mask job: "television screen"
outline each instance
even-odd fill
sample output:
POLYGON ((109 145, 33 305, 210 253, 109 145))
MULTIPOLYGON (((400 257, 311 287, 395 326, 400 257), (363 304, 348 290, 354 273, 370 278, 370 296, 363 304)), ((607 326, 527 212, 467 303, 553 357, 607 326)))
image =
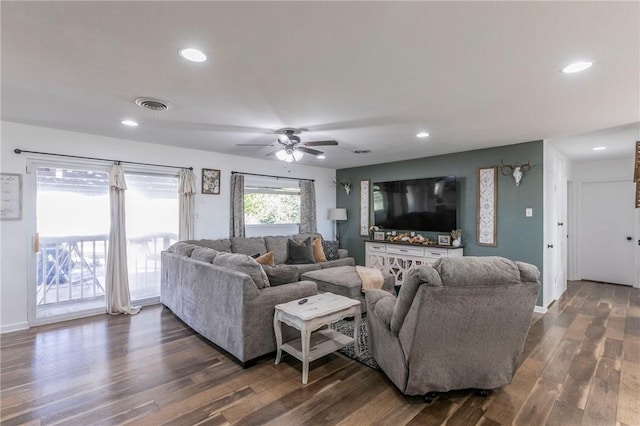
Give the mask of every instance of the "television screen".
POLYGON ((384 182, 374 182, 373 187, 373 197, 374 223, 381 228, 386 229, 420 231, 449 232, 457 227, 457 201, 456 180, 455 176, 427 178, 384 182))

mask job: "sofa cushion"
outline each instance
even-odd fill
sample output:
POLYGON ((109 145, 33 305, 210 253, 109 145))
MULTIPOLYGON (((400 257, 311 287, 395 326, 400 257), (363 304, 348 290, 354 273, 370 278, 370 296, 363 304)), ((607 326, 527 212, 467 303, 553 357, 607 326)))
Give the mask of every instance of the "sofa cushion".
POLYGON ((231 252, 235 253, 239 253, 248 255, 252 255, 256 253, 265 254, 267 251, 263 237, 237 237, 231 239, 231 252))
POLYGON ((313 252, 312 241, 311 236, 303 241, 299 242, 293 239, 287 240, 288 252, 287 264, 311 264, 315 263, 313 252))
POLYGON ((295 266, 291 265, 277 265, 273 266, 263 265, 263 269, 264 269, 269 281, 270 286, 277 286, 279 285, 297 282, 299 277, 298 270, 295 266))
POLYGON ((184 242, 188 243, 198 245, 198 246, 211 248, 220 252, 231 252, 231 241, 228 239, 219 239, 215 240, 207 239, 203 239, 199 240, 188 240, 184 242))
POLYGON ((213 264, 245 273, 250 276, 258 289, 261 289, 270 286, 267 275, 260 264, 254 259, 247 255, 234 253, 219 253, 212 261, 213 264))
POLYGON ((274 253, 273 251, 269 251, 266 253, 261 255, 259 254, 252 255, 251 257, 253 257, 259 264, 269 266, 274 266, 274 253))
POLYGON ((323 250, 327 260, 335 260, 339 258, 339 251, 338 242, 336 241, 326 241, 322 241, 323 250))
POLYGON ((322 263, 311 263, 309 264, 300 264, 290 265, 297 269, 299 279, 305 273, 310 271, 314 271, 322 269, 321 267, 322 263))
POLYGON ((289 238, 288 236, 265 236, 264 239, 267 252, 268 251, 273 251, 275 256, 274 261, 275 264, 282 264, 286 263, 288 257, 287 242, 289 238))
POLYGON ((516 264, 512 261, 503 257, 493 256, 485 256, 481 257, 469 256, 454 258, 443 258, 437 261, 434 267, 439 273, 443 286, 486 286, 501 285, 521 282, 520 271, 516 264))
POLYGON ((218 251, 207 247, 196 247, 191 254, 191 258, 197 260, 203 261, 209 263, 211 263, 215 257, 218 253, 218 251))
POLYGON ((318 237, 315 237, 312 244, 313 249, 313 253, 315 262, 325 262, 327 261, 322 245, 322 238, 318 237))
POLYGON ((167 251, 184 256, 190 257, 192 253, 198 246, 196 245, 185 242, 177 242, 169 247, 167 251))

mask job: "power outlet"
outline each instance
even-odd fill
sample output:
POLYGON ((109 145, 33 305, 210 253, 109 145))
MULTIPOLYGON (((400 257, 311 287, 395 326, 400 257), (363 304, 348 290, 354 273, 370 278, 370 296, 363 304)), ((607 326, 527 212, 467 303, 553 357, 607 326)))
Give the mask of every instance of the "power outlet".
POLYGON ((531 217, 533 216, 533 212, 532 208, 526 208, 525 211, 525 217, 531 217))

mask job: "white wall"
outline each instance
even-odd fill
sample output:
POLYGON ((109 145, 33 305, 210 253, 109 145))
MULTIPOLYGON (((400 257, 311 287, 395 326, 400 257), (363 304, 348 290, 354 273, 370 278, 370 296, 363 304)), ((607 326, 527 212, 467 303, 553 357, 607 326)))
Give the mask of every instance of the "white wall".
POLYGON ((580 181, 621 178, 627 178, 632 180, 633 176, 633 168, 634 158, 630 156, 627 158, 622 158, 585 162, 574 162, 570 171, 570 179, 575 182, 580 181))
MULTIPOLYGON (((25 170, 27 159, 39 157, 29 154, 14 154, 15 147, 26 150, 170 165, 192 166, 199 181, 202 168, 221 169, 221 195, 207 195, 197 194, 195 198, 195 209, 198 218, 195 225, 195 238, 219 238, 228 236, 230 208, 229 184, 231 171, 236 171, 315 179, 317 206, 318 232, 329 239, 332 233, 332 224, 327 218, 327 210, 336 206, 336 191, 331 182, 335 177, 335 170, 294 164, 285 169, 281 162, 248 158, 204 151, 180 148, 32 126, 2 121, 0 145, 0 162, 2 172, 23 174, 23 201, 27 194, 25 170)), ((35 214, 23 208, 23 219, 18 221, 0 221, 0 333, 28 327, 27 304, 27 272, 32 236, 27 233, 31 230, 35 214)), ((210 142, 215 147, 215 139, 210 142)))

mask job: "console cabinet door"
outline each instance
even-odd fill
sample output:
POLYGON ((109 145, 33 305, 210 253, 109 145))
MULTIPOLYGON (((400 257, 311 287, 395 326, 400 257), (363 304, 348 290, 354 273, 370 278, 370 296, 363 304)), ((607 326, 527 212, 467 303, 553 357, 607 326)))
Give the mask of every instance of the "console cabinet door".
POLYGON ((426 247, 384 243, 378 242, 365 242, 365 265, 369 267, 373 267, 389 273, 395 277, 396 281, 396 285, 402 285, 404 278, 409 271, 415 267, 427 264, 432 265, 439 259, 446 257, 458 257, 463 256, 463 248, 426 247))

